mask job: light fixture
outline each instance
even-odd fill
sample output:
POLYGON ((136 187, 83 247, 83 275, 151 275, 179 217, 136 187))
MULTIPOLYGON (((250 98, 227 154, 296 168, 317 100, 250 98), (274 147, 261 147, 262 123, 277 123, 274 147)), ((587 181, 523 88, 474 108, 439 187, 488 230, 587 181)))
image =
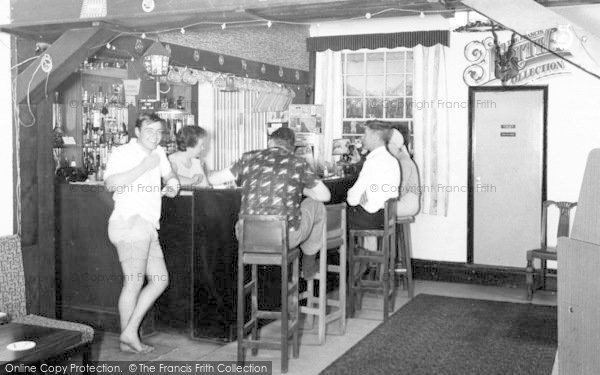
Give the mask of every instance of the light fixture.
POLYGON ((160 42, 154 42, 150 47, 144 54, 144 66, 149 75, 158 76, 166 75, 168 71, 170 55, 170 51, 165 48, 160 42))
POLYGON ((272 27, 272 22, 270 19, 267 23, 267 27, 270 28, 272 27))
POLYGON ((425 13, 421 11, 419 15, 420 18, 425 18, 425 13))
POLYGON ((235 77, 231 75, 229 75, 225 77, 225 87, 219 91, 223 92, 236 92, 239 90, 236 88, 235 81, 235 77))
POLYGON ((221 26, 222 30, 225 30, 226 28, 226 23, 222 23, 221 26))
POLYGON ((180 30, 181 34, 185 34, 185 29, 182 27, 180 30))
POLYGON ((111 45, 109 41, 106 45, 107 50, 108 49, 111 49, 111 45))
POLYGON ((553 29, 550 35, 550 48, 554 50, 566 50, 570 48, 573 40, 573 35, 568 25, 560 25, 553 29))
POLYGON ((141 36, 142 39, 145 39, 146 38, 146 34, 144 33, 142 33, 141 36))
POLYGON ((367 19, 371 19, 372 16, 371 13, 367 12, 365 15, 366 20, 367 19))

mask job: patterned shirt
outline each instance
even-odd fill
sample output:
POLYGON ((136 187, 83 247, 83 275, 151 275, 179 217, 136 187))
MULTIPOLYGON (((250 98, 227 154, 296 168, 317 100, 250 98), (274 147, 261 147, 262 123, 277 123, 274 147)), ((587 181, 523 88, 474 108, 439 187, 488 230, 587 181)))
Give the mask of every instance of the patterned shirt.
POLYGON ((273 147, 265 150, 247 152, 242 157, 231 169, 232 174, 240 179, 242 184, 242 197, 240 214, 257 215, 280 215, 288 217, 289 228, 298 229, 301 217, 300 206, 303 196, 303 188, 312 189, 317 183, 316 177, 305 159, 296 156, 291 152, 281 147, 273 147))

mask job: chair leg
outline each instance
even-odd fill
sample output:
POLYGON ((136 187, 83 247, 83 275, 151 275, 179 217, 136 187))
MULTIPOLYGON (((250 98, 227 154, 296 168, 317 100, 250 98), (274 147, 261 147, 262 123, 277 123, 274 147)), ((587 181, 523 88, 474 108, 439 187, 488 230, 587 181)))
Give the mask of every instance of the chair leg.
POLYGON ((396 277, 395 276, 396 252, 397 251, 396 246, 397 243, 396 238, 396 232, 392 232, 388 242, 390 250, 389 253, 390 256, 388 260, 387 268, 387 272, 389 276, 387 283, 390 290, 390 311, 393 313, 395 309, 396 287, 395 282, 396 277))
POLYGON ((342 335, 345 334, 346 326, 346 300, 347 296, 346 292, 347 264, 347 252, 346 245, 344 244, 339 247, 340 270, 339 275, 339 305, 341 317, 340 318, 340 331, 342 335))
MULTIPOLYGON (((292 352, 293 358, 299 358, 299 338, 298 334, 299 314, 299 258, 297 258, 293 261, 292 282, 296 287, 295 291, 293 295, 293 301, 295 321, 295 326, 293 335, 292 340, 292 352)), ((286 346, 287 348, 287 341, 286 346)))
MULTIPOLYGON (((255 263, 251 266, 252 278, 253 286, 251 292, 251 305, 252 312, 251 317, 254 321, 252 328, 251 335, 252 340, 258 340, 258 318, 257 320, 258 312, 258 267, 255 263)), ((254 356, 257 356, 258 352, 258 347, 253 347, 250 353, 254 356)))
POLYGON ((527 300, 531 301, 533 296, 533 288, 534 290, 533 282, 534 284, 533 275, 534 271, 533 266, 533 258, 531 253, 527 251, 527 260, 526 273, 527 295, 527 300))
POLYGON ((238 297, 237 304, 237 360, 240 365, 243 365, 245 358, 245 352, 243 343, 244 339, 244 328, 245 306, 245 302, 246 296, 244 292, 245 281, 244 276, 244 267, 241 256, 239 256, 238 263, 238 272, 237 293, 238 297))
POLYGON ((349 311, 348 311, 350 318, 354 318, 355 314, 355 266, 354 261, 355 237, 351 230, 349 238, 349 243, 347 255, 349 268, 348 273, 348 303, 349 311))
POLYGON ((410 224, 404 224, 403 233, 405 247, 404 248, 404 264, 406 268, 406 280, 408 292, 408 297, 412 299, 414 296, 414 285, 412 271, 412 265, 411 261, 412 255, 412 240, 411 235, 410 224))
POLYGON ((547 265, 547 260, 545 259, 540 259, 541 281, 541 287, 544 291, 546 289, 546 285, 547 265))
POLYGON ((327 295, 326 287, 327 281, 327 258, 328 252, 326 248, 322 248, 320 256, 319 277, 319 285, 318 308, 319 312, 318 319, 318 341, 321 346, 325 341, 326 331, 326 327, 327 295))
POLYGON ((289 321, 288 310, 289 306, 288 305, 289 301, 288 294, 288 269, 289 265, 285 259, 281 266, 281 332, 280 341, 281 363, 281 372, 285 374, 288 370, 288 325, 289 321))
POLYGON ((388 317, 389 313, 389 277, 390 279, 389 270, 389 261, 390 253, 389 238, 385 238, 382 242, 383 242, 383 273, 381 276, 381 280, 383 284, 383 320, 386 321, 388 317))

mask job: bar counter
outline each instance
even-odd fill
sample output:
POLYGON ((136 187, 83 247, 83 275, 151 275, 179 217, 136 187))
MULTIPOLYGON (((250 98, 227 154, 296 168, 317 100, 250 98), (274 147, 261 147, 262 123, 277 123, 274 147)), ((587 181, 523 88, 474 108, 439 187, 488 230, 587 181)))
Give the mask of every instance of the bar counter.
MULTIPOLYGON (((198 189, 185 189, 175 198, 163 198, 160 236, 171 283, 143 324, 143 332, 151 331, 155 322, 158 329, 166 328, 184 332, 194 338, 228 342, 236 339, 236 304, 237 242, 234 232, 240 205, 241 189, 198 189)), ((56 188, 56 221, 58 313, 64 319, 86 323, 98 329, 119 333, 117 303, 122 284, 122 275, 116 252, 107 236, 107 222, 113 207, 112 195, 101 185, 79 184, 58 184, 56 188)), ((262 309, 279 308, 279 271, 274 267, 265 267, 259 294, 262 309)), ((353 183, 354 178, 324 180, 332 194, 331 204, 345 201, 346 192, 353 183)))

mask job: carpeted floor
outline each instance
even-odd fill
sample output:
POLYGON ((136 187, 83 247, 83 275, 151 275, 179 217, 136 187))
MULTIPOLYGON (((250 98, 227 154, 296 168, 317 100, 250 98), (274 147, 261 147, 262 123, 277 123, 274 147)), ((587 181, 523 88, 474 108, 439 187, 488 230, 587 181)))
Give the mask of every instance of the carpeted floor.
POLYGON ((419 294, 397 312, 324 370, 321 374, 445 374, 528 374, 551 374, 557 346, 557 307, 448 297, 419 294))

